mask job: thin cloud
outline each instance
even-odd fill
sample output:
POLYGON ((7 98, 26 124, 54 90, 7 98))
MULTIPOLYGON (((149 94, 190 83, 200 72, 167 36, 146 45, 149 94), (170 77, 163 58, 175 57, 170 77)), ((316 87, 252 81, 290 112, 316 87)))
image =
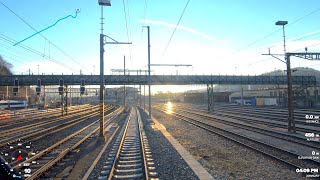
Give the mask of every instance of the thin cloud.
MULTIPOLYGON (((191 28, 180 25, 178 25, 177 28, 178 29, 186 31, 196 35, 202 36, 201 37, 209 40, 213 40, 213 38, 206 34, 191 28)), ((140 20, 141 23, 148 24, 163 26, 171 28, 175 28, 176 26, 176 24, 172 24, 167 22, 162 21, 150 20, 140 20)))

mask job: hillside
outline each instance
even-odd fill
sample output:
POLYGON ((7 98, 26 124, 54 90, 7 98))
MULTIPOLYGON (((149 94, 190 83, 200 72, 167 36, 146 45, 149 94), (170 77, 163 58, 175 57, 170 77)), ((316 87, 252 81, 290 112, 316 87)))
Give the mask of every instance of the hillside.
POLYGON ((12 68, 12 64, 11 64, 4 60, 2 56, 0 54, 0 75, 12 75, 11 68, 12 68))
MULTIPOLYGON (((7 87, 0 87, 0 100, 7 99, 7 98, 11 100, 26 100, 26 91, 27 91, 29 95, 28 94, 29 98, 28 98, 30 101, 30 95, 33 94, 34 94, 34 92, 30 87, 26 87, 20 86, 19 88, 19 92, 17 96, 14 96, 12 92, 12 88, 10 86, 8 89, 8 96, 10 97, 7 97, 7 87)), ((0 55, 0 76, 5 75, 12 75, 12 71, 11 70, 13 66, 8 62, 0 55)))

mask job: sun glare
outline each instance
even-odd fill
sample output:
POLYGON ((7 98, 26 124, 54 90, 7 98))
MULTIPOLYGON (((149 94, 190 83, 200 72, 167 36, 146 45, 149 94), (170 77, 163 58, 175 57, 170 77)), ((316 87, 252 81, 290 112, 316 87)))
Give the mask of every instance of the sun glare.
POLYGON ((166 105, 167 107, 167 111, 165 111, 169 114, 172 114, 173 113, 172 109, 173 111, 173 105, 169 100, 169 103, 168 101, 166 105))

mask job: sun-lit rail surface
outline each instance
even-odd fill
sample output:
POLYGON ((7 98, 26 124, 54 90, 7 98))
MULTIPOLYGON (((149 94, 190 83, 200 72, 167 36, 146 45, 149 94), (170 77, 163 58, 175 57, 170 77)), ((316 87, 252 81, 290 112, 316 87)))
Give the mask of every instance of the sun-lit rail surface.
MULTIPOLYGON (((155 109, 181 120, 185 121, 195 126, 238 143, 245 147, 264 154, 284 163, 291 166, 292 170, 301 169, 305 167, 319 167, 320 163, 319 159, 300 159, 300 157, 307 157, 311 155, 311 152, 317 152, 320 147, 320 142, 308 141, 304 133, 296 134, 291 134, 278 128, 273 127, 272 125, 258 122, 253 123, 250 121, 246 121, 244 116, 237 118, 236 112, 232 112, 236 115, 230 117, 222 116, 218 113, 210 114, 208 111, 195 108, 190 105, 174 104, 169 102, 166 104, 161 104, 153 106, 155 109)), ((307 132, 314 132, 314 129, 309 128, 307 132)), ((249 112, 245 116, 250 117, 249 112)), ((224 109, 228 109, 228 106, 225 106, 224 109)), ((311 173, 312 174, 318 174, 315 172, 311 173)), ((270 109, 269 115, 272 113, 270 109)), ((233 111, 230 108, 230 113, 233 111)), ((219 110, 219 107, 215 108, 219 110)), ((275 112, 277 112, 275 108, 275 112)))

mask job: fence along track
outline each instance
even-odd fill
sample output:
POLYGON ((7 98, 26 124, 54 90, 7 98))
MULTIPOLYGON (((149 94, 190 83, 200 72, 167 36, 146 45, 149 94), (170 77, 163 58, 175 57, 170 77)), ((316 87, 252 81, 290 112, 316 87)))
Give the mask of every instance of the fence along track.
POLYGON ((103 168, 98 179, 102 180, 103 179, 147 179, 152 178, 157 179, 157 172, 155 172, 155 169, 147 138, 143 130, 143 128, 140 115, 137 108, 131 108, 131 112, 126 121, 126 122, 116 140, 109 154, 109 156, 103 168))

